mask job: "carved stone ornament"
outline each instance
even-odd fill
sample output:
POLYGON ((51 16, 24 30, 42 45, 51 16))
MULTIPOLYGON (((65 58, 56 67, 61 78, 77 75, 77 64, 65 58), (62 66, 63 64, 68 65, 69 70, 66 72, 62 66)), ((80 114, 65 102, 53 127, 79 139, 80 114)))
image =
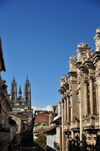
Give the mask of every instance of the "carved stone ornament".
POLYGON ((96 51, 100 51, 100 26, 97 30, 96 28, 96 35, 94 37, 96 47, 96 51))
POLYGON ((100 67, 98 70, 98 77, 100 77, 100 67))
POLYGON ((69 90, 72 91, 72 87, 70 83, 69 86, 69 90))
POLYGON ((62 75, 60 80, 61 88, 67 81, 67 76, 66 75, 62 75))
POLYGON ((80 82, 80 76, 78 74, 77 79, 78 85, 80 82))

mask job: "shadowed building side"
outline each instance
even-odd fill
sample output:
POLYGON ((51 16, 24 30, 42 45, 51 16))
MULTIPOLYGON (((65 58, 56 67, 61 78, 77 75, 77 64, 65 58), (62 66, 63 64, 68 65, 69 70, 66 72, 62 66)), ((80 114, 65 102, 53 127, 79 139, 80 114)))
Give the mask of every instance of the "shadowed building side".
POLYGON ((5 72, 6 70, 4 61, 3 56, 2 48, 1 37, 0 40, 0 72, 3 71, 5 72))

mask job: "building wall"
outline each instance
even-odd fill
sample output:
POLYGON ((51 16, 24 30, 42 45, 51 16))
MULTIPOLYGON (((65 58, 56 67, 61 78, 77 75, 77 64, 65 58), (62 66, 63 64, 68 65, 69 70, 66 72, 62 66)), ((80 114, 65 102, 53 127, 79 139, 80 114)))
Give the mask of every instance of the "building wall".
POLYGON ((99 134, 100 126, 100 75, 100 29, 99 27, 96 31, 96 35, 94 37, 95 42, 96 46, 96 50, 95 51, 90 48, 88 44, 84 43, 80 43, 78 46, 76 51, 77 55, 71 56, 69 61, 69 65, 70 69, 68 73, 68 76, 61 76, 61 87, 59 91, 61 95, 61 100, 60 100, 62 107, 62 151, 75 151, 79 150, 84 151, 84 150, 88 151, 92 150, 99 151, 100 149, 99 140, 100 142, 100 132, 99 134))
POLYGON ((45 113, 37 113, 39 114, 35 114, 35 123, 40 123, 45 122, 49 123, 49 114, 45 113))
POLYGON ((53 134, 55 135, 47 135, 47 146, 55 150, 54 146, 54 142, 57 142, 57 134, 53 134))

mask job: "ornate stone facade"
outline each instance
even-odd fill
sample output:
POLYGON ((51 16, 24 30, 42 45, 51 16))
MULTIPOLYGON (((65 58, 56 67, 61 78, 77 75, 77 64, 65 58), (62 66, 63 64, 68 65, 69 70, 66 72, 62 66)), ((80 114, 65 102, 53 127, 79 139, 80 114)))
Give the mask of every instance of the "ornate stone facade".
POLYGON ((94 37, 95 42, 96 46, 96 50, 95 51, 90 48, 88 44, 84 43, 80 43, 76 51, 77 55, 75 56, 71 56, 69 62, 70 69, 67 77, 66 75, 62 76, 60 81, 61 83, 61 87, 59 91, 61 95, 62 113, 62 151, 76 151, 80 150, 85 151, 91 151, 91 150, 95 151, 99 151, 100 149, 99 141, 100 139, 100 87, 100 29, 99 27, 96 31, 96 35, 94 37))
POLYGON ((18 91, 19 95, 17 98, 17 84, 15 80, 15 79, 14 77, 11 84, 10 97, 13 107, 21 107, 19 106, 24 107, 29 107, 30 109, 31 105, 31 92, 30 83, 28 79, 28 76, 24 85, 24 98, 22 98, 22 96, 21 85, 19 88, 19 93, 18 91))
MULTIPOLYGON (((5 83, 6 81, 1 78, 1 74, 0 76, 0 151, 8 151, 8 147, 10 140, 10 131, 9 127, 10 129, 9 122, 9 111, 13 110, 12 109, 12 107, 9 96, 7 92, 7 85, 5 83)), ((0 72, 3 71, 7 70, 5 68, 5 66, 3 56, 2 48, 1 43, 1 38, 0 40, 0 72)))

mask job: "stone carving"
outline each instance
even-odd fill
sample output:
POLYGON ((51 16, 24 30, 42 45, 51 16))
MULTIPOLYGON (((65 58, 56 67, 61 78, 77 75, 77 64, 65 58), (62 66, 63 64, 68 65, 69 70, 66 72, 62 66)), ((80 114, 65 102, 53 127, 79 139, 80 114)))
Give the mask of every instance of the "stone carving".
POLYGON ((70 57, 69 63, 70 71, 72 72, 76 72, 76 68, 75 64, 77 59, 76 55, 74 55, 70 57))
POLYGON ((3 80, 2 79, 0 74, 0 89, 7 90, 6 87, 7 89, 7 85, 4 83, 7 81, 3 80))
POLYGON ((96 35, 94 37, 96 47, 96 51, 100 51, 100 26, 97 30, 96 28, 96 35))
POLYGON ((60 82, 61 86, 62 87, 66 82, 67 84, 67 77, 68 76, 65 75, 61 76, 60 82))
POLYGON ((100 67, 98 70, 98 77, 100 77, 100 67))
POLYGON ((77 45, 79 46, 78 47, 76 51, 77 53, 77 62, 82 62, 82 57, 83 59, 84 60, 87 56, 86 55, 86 51, 89 50, 90 50, 89 45, 86 43, 81 43, 77 45))
POLYGON ((85 52, 84 50, 82 54, 81 52, 82 63, 86 60, 87 56, 86 50, 85 52))
POLYGON ((88 134, 90 133, 86 134, 86 137, 87 149, 91 149, 89 148, 94 149, 92 148, 96 147, 97 135, 95 134, 88 134))
POLYGON ((70 83, 69 86, 69 91, 72 91, 72 87, 70 83))
POLYGON ((82 63, 84 63, 84 61, 92 61, 92 57, 91 57, 94 52, 95 51, 91 49, 91 50, 86 49, 88 50, 84 51, 81 53, 82 63))

